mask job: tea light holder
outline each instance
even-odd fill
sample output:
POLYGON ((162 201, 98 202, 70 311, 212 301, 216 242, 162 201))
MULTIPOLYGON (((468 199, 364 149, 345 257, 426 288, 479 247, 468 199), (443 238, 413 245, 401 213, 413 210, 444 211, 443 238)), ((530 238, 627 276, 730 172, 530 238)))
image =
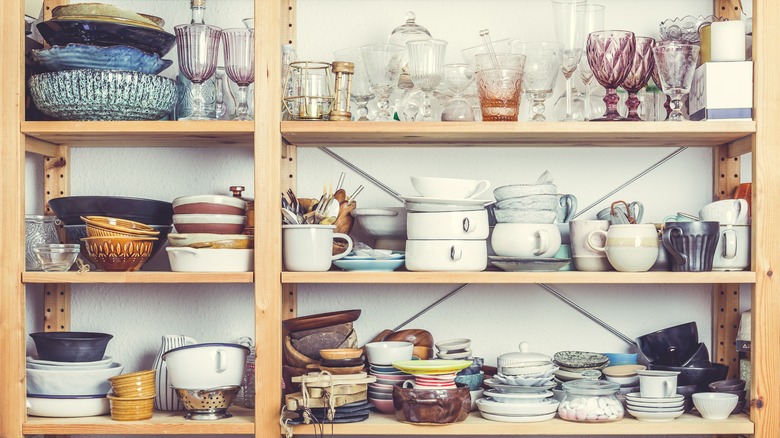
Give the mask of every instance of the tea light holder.
POLYGON ((332 80, 330 71, 332 67, 331 63, 322 62, 302 61, 290 63, 285 77, 291 78, 286 82, 283 100, 286 110, 293 120, 320 120, 330 113, 330 106, 334 99, 331 86, 332 80))
POLYGON ((352 115, 349 109, 351 93, 351 85, 355 67, 353 62, 335 61, 332 65, 332 72, 335 77, 335 84, 334 88, 335 92, 332 106, 329 117, 329 121, 352 121, 352 115))

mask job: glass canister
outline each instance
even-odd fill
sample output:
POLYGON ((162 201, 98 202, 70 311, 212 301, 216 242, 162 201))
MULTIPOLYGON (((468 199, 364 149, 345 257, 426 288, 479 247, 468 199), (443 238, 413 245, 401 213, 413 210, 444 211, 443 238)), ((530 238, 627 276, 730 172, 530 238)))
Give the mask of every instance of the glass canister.
POLYGON ((28 271, 40 271, 44 269, 39 263, 33 251, 34 246, 42 244, 52 244, 59 243, 59 240, 55 225, 55 216, 31 215, 25 215, 25 222, 26 242, 25 253, 25 269, 28 271))
POLYGON ((624 408, 617 395, 621 384, 600 380, 579 379, 563 383, 562 387, 565 391, 565 395, 559 406, 558 411, 559 416, 565 420, 579 422, 608 422, 620 420, 624 415, 624 408))

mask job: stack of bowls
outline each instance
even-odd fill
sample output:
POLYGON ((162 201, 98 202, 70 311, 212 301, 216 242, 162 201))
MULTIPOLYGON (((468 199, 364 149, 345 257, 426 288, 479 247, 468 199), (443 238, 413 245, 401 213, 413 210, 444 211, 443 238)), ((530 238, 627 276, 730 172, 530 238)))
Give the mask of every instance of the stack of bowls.
POLYGON ((409 374, 398 369, 392 365, 393 362, 411 360, 414 344, 410 342, 397 341, 368 342, 364 347, 369 365, 369 374, 376 377, 376 382, 368 384, 368 399, 380 413, 394 414, 393 399, 393 387, 401 385, 410 378, 409 374))
POLYGON ((240 198, 220 195, 197 195, 180 197, 173 200, 173 222, 177 232, 168 236, 169 245, 167 249, 172 271, 189 272, 213 272, 217 271, 246 272, 253 270, 253 237, 244 234, 247 218, 246 214, 247 202, 240 198))
POLYGON ((558 204, 557 185, 550 183, 541 184, 516 184, 499 187, 494 190, 494 197, 496 198, 495 213, 497 223, 553 224, 557 216, 558 204))
POLYGON ((112 335, 102 333, 80 332, 49 332, 29 334, 35 342, 38 358, 28 357, 26 363, 28 414, 34 416, 57 417, 79 417, 109 414, 109 404, 106 395, 110 388, 109 379, 120 374, 123 368, 121 364, 113 362, 111 357, 104 356, 106 346, 112 335))
POLYGON ((478 399, 477 406, 486 418, 498 421, 514 422, 527 421, 543 421, 549 418, 549 413, 540 413, 553 402, 551 398, 555 394, 550 390, 555 387, 556 383, 552 381, 557 368, 553 363, 550 357, 539 353, 532 353, 528 344, 524 342, 520 344, 520 351, 504 354, 498 357, 497 366, 498 371, 491 379, 487 379, 483 382, 493 389, 485 391, 484 395, 491 397, 493 402, 499 403, 514 400, 516 404, 527 404, 531 399, 537 403, 545 403, 544 407, 540 405, 527 408, 515 407, 514 411, 497 410, 494 403, 484 403, 480 405, 478 399), (529 416, 533 418, 512 418, 510 417, 529 416), (523 403, 518 402, 523 399, 523 403))
POLYGON ((153 414, 153 405, 155 394, 155 385, 154 370, 146 370, 120 375, 109 379, 112 389, 112 393, 107 396, 110 402, 110 411, 112 419, 118 421, 132 421, 143 420, 151 418, 153 414))
POLYGON ((360 373, 364 371, 365 358, 362 349, 354 348, 338 348, 334 349, 323 349, 319 350, 320 356, 319 370, 326 371, 334 375, 355 374, 360 373))
POLYGON ((138 271, 148 259, 151 256, 153 245, 158 239, 160 232, 143 223, 118 218, 98 216, 86 216, 81 218, 86 225, 86 237, 81 239, 85 244, 88 258, 99 268, 106 271, 138 271))
POLYGON ((585 378, 587 373, 596 371, 595 375, 600 375, 602 370, 610 364, 608 357, 600 353, 580 351, 562 351, 556 353, 553 358, 553 362, 560 368, 555 372, 555 376, 558 381, 563 382, 585 378))
POLYGON ((439 359, 467 359, 472 357, 472 351, 470 347, 471 339, 459 338, 457 339, 451 339, 434 343, 437 350, 436 354, 439 359))
POLYGON ((507 393, 492 389, 484 391, 484 398, 475 401, 482 416, 489 420, 503 422, 538 422, 552 419, 557 411, 560 403, 554 399, 552 391, 507 393))
POLYGON ((739 379, 731 379, 727 380, 722 380, 713 382, 708 385, 710 390, 715 392, 733 394, 737 396, 738 398, 737 404, 732 411, 731 414, 735 414, 741 412, 744 408, 746 404, 746 400, 747 392, 745 388, 746 386, 746 381, 739 379))

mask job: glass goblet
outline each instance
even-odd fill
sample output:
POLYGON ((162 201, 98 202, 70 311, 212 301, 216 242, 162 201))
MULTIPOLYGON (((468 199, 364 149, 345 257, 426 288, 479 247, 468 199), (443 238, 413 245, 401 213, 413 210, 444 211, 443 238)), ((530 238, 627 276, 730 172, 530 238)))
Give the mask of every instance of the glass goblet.
MULTIPOLYGON (((588 35, 592 32, 604 30, 604 15, 605 9, 604 5, 590 4, 578 6, 585 14, 584 21, 584 35, 588 35)), ((577 69, 585 89, 585 93, 584 97, 585 107, 584 120, 587 121, 593 117, 593 107, 591 104, 591 85, 593 82, 593 73, 588 63, 586 56, 582 56, 577 69)))
POLYGON ((351 62, 355 65, 352 79, 350 95, 351 99, 357 105, 353 115, 353 120, 358 121, 369 121, 367 104, 375 97, 371 90, 371 86, 368 79, 360 48, 357 47, 353 48, 341 49, 334 52, 335 61, 344 61, 351 62))
POLYGON ((474 79, 475 70, 472 65, 463 63, 457 64, 445 64, 443 67, 443 80, 447 88, 454 93, 453 98, 447 102, 441 116, 441 121, 474 121, 475 119, 472 107, 463 97, 463 92, 473 83, 474 79))
POLYGON ((558 76, 560 66, 558 58, 559 51, 563 48, 562 44, 555 42, 523 42, 515 40, 512 44, 512 51, 526 56, 524 68, 523 89, 528 96, 532 103, 530 121, 547 121, 544 115, 545 109, 545 101, 551 94, 558 76))
POLYGON ((627 31, 608 30, 594 32, 589 35, 586 47, 588 61, 595 78, 606 90, 604 101, 607 107, 605 114, 595 121, 620 121, 625 120, 618 112, 617 106, 620 99, 616 91, 617 87, 622 84, 630 69, 635 51, 635 37, 633 32, 627 31))
POLYGON ((390 109, 390 96, 392 92, 397 85, 401 70, 401 64, 406 50, 403 46, 388 44, 375 44, 360 47, 368 78, 374 92, 377 96, 377 121, 393 121, 390 109))
POLYGON ((685 117, 682 112, 682 99, 685 94, 689 93, 693 77, 696 69, 699 51, 699 46, 687 44, 667 44, 653 48, 653 52, 663 92, 671 98, 670 105, 672 111, 668 118, 669 121, 684 121, 685 117))
POLYGON ((238 85, 236 115, 232 118, 235 120, 252 120, 248 113, 247 89, 254 81, 254 30, 250 29, 242 29, 236 28, 223 30, 223 36, 225 63, 225 70, 228 77, 238 85))
POLYGON ((559 62, 566 81, 566 112, 563 121, 575 121, 573 113, 572 77, 577 68, 582 56, 585 36, 585 10, 581 7, 586 4, 588 0, 552 0, 555 32, 557 41, 562 43, 563 47, 559 54, 559 62))
POLYGON ((220 38, 222 34, 221 29, 215 26, 200 24, 179 25, 174 27, 176 38, 179 66, 182 73, 193 83, 192 90, 193 110, 191 115, 179 120, 213 120, 206 114, 206 107, 215 105, 215 102, 205 102, 203 90, 203 83, 214 75, 216 69, 220 38))
POLYGON ((422 109, 422 115, 423 121, 432 121, 433 119, 431 112, 431 93, 442 82, 442 72, 444 61, 444 57, 447 45, 447 41, 432 39, 410 41, 406 43, 409 59, 409 72, 411 81, 424 93, 422 109))
POLYGON ((655 63, 652 50, 655 46, 655 39, 647 37, 635 37, 636 43, 635 52, 630 70, 623 82, 622 86, 628 93, 628 97, 626 104, 628 111, 627 120, 632 121, 642 121, 637 111, 640 104, 636 94, 646 86, 654 68, 655 63))

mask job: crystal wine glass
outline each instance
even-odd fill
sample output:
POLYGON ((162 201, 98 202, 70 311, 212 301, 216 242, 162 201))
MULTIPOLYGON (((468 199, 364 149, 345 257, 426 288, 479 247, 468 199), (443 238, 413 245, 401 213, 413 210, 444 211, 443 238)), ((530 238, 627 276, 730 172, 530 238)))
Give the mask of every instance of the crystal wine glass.
MULTIPOLYGON (((592 32, 604 30, 604 18, 605 8, 603 5, 589 4, 578 6, 578 8, 583 10, 585 15, 584 22, 584 35, 588 35, 592 32)), ((593 73, 588 63, 586 56, 582 56, 578 66, 578 70, 585 89, 585 97, 584 95, 585 109, 584 120, 587 121, 593 116, 593 110, 591 102, 591 85, 593 82, 593 73)))
POLYGON ((622 84, 622 86, 629 94, 626 104, 628 111, 627 120, 632 121, 642 121, 637 112, 640 102, 636 94, 643 89, 647 84, 655 65, 654 58, 652 50, 655 46, 655 39, 647 37, 635 37, 636 43, 635 52, 630 70, 622 84))
POLYGON ((254 82, 254 30, 248 29, 235 28, 233 29, 227 29, 222 32, 223 36, 225 64, 225 70, 228 77, 238 85, 237 102, 236 115, 232 118, 235 120, 253 120, 248 114, 247 90, 249 85, 254 82))
POLYGON ((685 94, 689 93, 699 54, 699 46, 687 44, 667 44, 653 48, 656 64, 663 91, 671 98, 670 106, 672 111, 668 118, 669 121, 681 121, 685 120, 682 110, 682 99, 685 94))
POLYGON ((629 31, 607 30, 594 32, 589 35, 586 47, 588 61, 595 78, 606 90, 604 101, 607 107, 605 114, 595 121, 618 121, 627 120, 618 113, 617 106, 620 99, 616 91, 617 87, 622 84, 629 72, 635 52, 635 35, 629 31))
POLYGON ((203 83, 215 74, 219 49, 219 44, 222 33, 221 29, 215 26, 195 23, 197 24, 178 25, 174 27, 176 38, 179 66, 182 73, 192 82, 193 110, 191 115, 179 120, 209 120, 213 119, 206 114, 206 105, 215 105, 215 102, 206 102, 204 98, 203 83))
POLYGON ((588 0, 552 0, 556 39, 564 46, 559 53, 560 66, 566 80, 566 113, 563 121, 575 121, 572 111, 572 76, 576 70, 582 56, 585 36, 584 29, 585 11, 581 6, 585 5, 588 0))
POLYGON ((473 83, 474 79, 475 70, 472 65, 463 63, 457 64, 447 64, 443 66, 443 80, 447 88, 454 93, 453 98, 447 102, 442 113, 441 121, 474 121, 475 119, 472 107, 463 97, 462 93, 473 83))
POLYGON ((352 118, 357 121, 368 121, 368 112, 367 105, 375 96, 371 90, 371 86, 368 79, 360 48, 356 47, 354 48, 341 49, 334 52, 335 61, 343 61, 352 62, 355 66, 352 78, 350 97, 355 103, 357 107, 352 118))
POLYGON ((530 121, 547 121, 544 115, 545 109, 545 101, 551 94, 557 79, 560 66, 558 56, 563 47, 561 43, 540 41, 536 42, 522 42, 518 40, 512 42, 512 51, 526 56, 524 68, 523 89, 532 102, 531 110, 532 116, 530 121))
MULTIPOLYGON (((662 93, 663 93, 661 80, 658 71, 658 66, 657 62, 654 62, 654 67, 651 73, 653 82, 658 89, 662 93)), ((671 113, 670 100, 671 100, 669 96, 665 94, 665 100, 663 106, 665 110, 665 115, 658 114, 657 120, 662 121, 667 120, 671 113)), ((656 47, 668 44, 677 42, 671 41, 656 40, 656 47)), ((653 53, 654 61, 656 56, 653 53)))
POLYGON ((431 106, 431 92, 442 82, 442 73, 447 42, 442 40, 430 39, 422 40, 410 41, 406 43, 409 57, 409 71, 411 80, 424 94, 422 109, 422 113, 423 121, 433 121, 431 106))
POLYGON ((378 99, 377 106, 378 106, 377 121, 392 121, 390 106, 390 96, 392 92, 397 85, 401 70, 401 63, 406 50, 403 46, 388 44, 375 44, 360 47, 365 65, 367 74, 373 90, 378 99))

